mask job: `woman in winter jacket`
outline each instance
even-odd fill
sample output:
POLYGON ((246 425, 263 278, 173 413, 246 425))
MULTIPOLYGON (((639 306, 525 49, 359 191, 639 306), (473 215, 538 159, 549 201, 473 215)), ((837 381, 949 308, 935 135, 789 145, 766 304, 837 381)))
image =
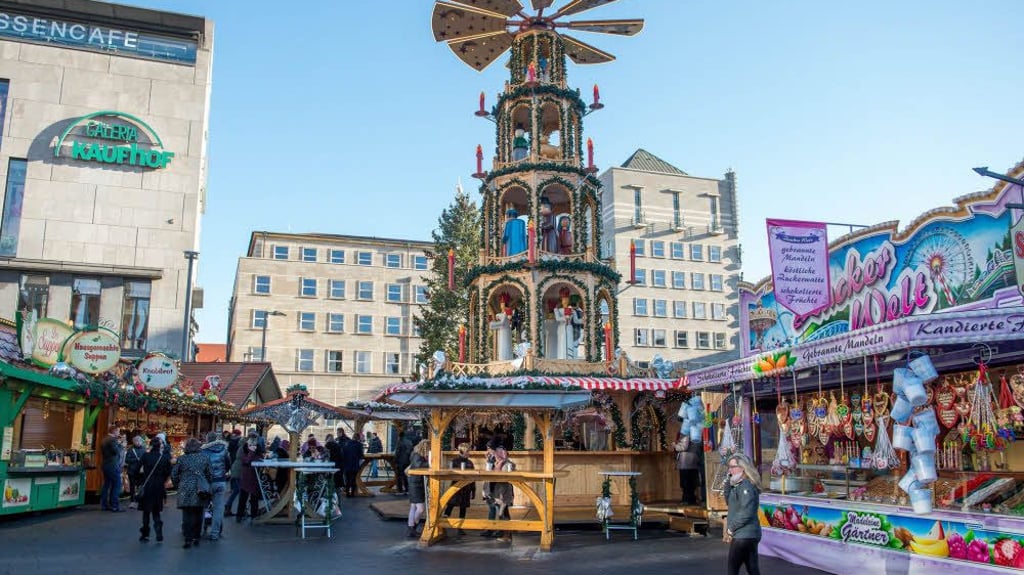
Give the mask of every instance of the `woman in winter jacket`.
POLYGON ((200 496, 200 487, 203 483, 208 497, 211 483, 213 479, 209 458, 204 454, 200 452, 202 443, 197 439, 191 438, 185 443, 184 454, 178 458, 175 466, 172 471, 171 478, 178 490, 177 505, 182 511, 183 516, 184 548, 188 548, 194 545, 199 547, 203 516, 203 508, 210 501, 200 496))
POLYGON ((168 454, 163 451, 163 442, 158 438, 154 438, 150 443, 150 450, 141 456, 141 466, 140 471, 141 479, 137 497, 138 507, 142 512, 142 525, 140 529, 140 542, 148 542, 150 533, 150 522, 152 518, 157 542, 162 542, 163 538, 161 514, 166 496, 165 484, 171 473, 172 468, 168 454))
MULTIPOLYGON (((409 511, 407 537, 418 537, 416 527, 425 510, 426 495, 425 490, 425 477, 421 475, 408 475, 409 499, 410 507, 409 511)), ((430 440, 421 440, 413 450, 410 462, 409 469, 424 469, 429 467, 428 459, 430 447, 430 440)))
POLYGON ((728 575, 738 575, 740 566, 745 564, 748 575, 760 575, 758 556, 758 545, 761 538, 761 528, 758 515, 760 475, 746 456, 736 454, 728 458, 728 475, 724 491, 724 496, 728 505, 726 532, 726 536, 731 539, 728 557, 727 571, 728 575))
POLYGON ((263 456, 257 440, 251 438, 241 447, 241 477, 240 484, 241 492, 235 521, 241 523, 246 515, 246 504, 249 504, 249 515, 254 518, 258 515, 258 508, 260 495, 259 482, 256 468, 252 467, 252 462, 262 460, 263 456))

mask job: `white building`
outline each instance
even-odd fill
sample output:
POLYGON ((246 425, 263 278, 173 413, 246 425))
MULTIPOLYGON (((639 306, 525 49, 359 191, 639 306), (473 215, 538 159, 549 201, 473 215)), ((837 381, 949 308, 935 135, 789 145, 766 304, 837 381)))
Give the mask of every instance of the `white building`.
POLYGON ((213 24, 204 18, 85 0, 54 2, 15 0, 0 5, 0 180, 4 181, 0 227, 0 317, 14 318, 16 310, 36 310, 39 315, 73 322, 77 326, 102 325, 120 333, 125 356, 152 350, 181 352, 189 265, 183 252, 198 250, 205 195, 213 24))
POLYGON ((602 257, 613 257, 623 278, 618 296, 621 346, 633 361, 650 362, 656 354, 667 360, 687 362, 690 368, 730 358, 738 344, 738 303, 736 284, 740 276, 740 262, 735 174, 730 171, 721 180, 691 176, 640 148, 619 167, 610 168, 602 174, 603 236, 602 257), (629 285, 631 241, 636 251, 635 284, 629 285))

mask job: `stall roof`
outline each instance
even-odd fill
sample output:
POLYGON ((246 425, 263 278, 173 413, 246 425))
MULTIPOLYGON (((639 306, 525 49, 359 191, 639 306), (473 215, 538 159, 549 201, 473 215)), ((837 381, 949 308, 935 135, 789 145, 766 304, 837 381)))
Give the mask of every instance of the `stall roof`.
POLYGON ((220 377, 218 395, 221 400, 229 402, 240 408, 244 406, 250 398, 256 399, 256 403, 266 403, 284 397, 270 363, 254 362, 190 362, 181 364, 181 372, 184 377, 200 383, 210 376, 220 377))
POLYGON ((66 391, 77 391, 77 385, 75 381, 56 377, 42 371, 17 367, 8 363, 0 361, 0 376, 18 379, 29 382, 48 386, 66 391))
MULTIPOLYGON (((628 378, 581 376, 543 376, 522 375, 516 376, 486 378, 479 380, 494 388, 538 384, 568 387, 573 386, 590 391, 594 390, 629 391, 669 391, 682 388, 684 379, 628 378)), ((422 382, 405 382, 388 386, 377 395, 378 400, 385 398, 394 393, 400 391, 417 390, 422 382)))
POLYGON ((447 390, 426 389, 394 392, 386 399, 391 402, 413 408, 463 408, 485 410, 514 409, 531 409, 554 410, 571 408, 588 404, 591 400, 591 393, 587 391, 561 391, 502 389, 493 389, 447 390))
POLYGON ((422 417, 418 412, 401 410, 397 410, 391 405, 387 405, 392 409, 381 409, 379 410, 370 408, 366 409, 339 406, 334 408, 339 414, 344 415, 339 419, 354 420, 364 419, 368 421, 419 421, 422 417))

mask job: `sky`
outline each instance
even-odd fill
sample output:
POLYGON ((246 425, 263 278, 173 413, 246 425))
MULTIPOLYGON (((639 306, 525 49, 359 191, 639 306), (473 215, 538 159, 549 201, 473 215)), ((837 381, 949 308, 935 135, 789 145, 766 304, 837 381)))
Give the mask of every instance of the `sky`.
MULTIPOLYGON (((921 213, 993 185, 970 170, 981 165, 1004 173, 1024 158, 1024 82, 1019 55, 1024 54, 1024 2, 1017 0, 864 0, 842 3, 813 0, 623 0, 577 15, 574 19, 644 18, 647 24, 639 35, 626 38, 579 32, 576 37, 618 57, 614 63, 569 68, 569 80, 587 99, 596 82, 606 108, 585 118, 584 136, 594 139, 596 165, 601 169, 620 164, 641 147, 694 176, 719 178, 731 168, 737 175, 744 280, 756 282, 769 274, 764 218, 785 218, 867 225, 896 219, 906 224, 921 213)), ((313 232, 428 240, 442 210, 451 202, 457 180, 474 190, 475 145, 483 143, 487 159, 493 154, 494 124, 473 116, 482 90, 490 107, 507 76, 504 56, 481 73, 466 66, 443 44, 434 42, 430 25, 433 2, 426 0, 308 0, 291 4, 258 0, 121 0, 134 5, 204 16, 215 21, 207 210, 204 216, 197 283, 205 289, 205 309, 198 311, 199 342, 225 342, 228 306, 238 258, 244 255, 252 231, 313 232)), ((848 230, 832 226, 830 240, 848 230)))

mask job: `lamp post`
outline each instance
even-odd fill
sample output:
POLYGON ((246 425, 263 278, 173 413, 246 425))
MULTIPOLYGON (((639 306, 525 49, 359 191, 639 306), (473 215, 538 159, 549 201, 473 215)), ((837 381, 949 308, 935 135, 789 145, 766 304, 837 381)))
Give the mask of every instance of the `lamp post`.
POLYGON ((266 351, 266 345, 267 329, 269 322, 269 318, 272 316, 286 316, 286 313, 275 310, 267 311, 262 328, 261 355, 261 362, 267 362, 265 355, 266 351))
POLYGON ((188 361, 191 355, 190 351, 191 325, 191 313, 192 283, 194 263, 199 255, 199 251, 189 250, 184 250, 184 256, 188 261, 183 327, 182 350, 181 357, 183 362, 188 361))

